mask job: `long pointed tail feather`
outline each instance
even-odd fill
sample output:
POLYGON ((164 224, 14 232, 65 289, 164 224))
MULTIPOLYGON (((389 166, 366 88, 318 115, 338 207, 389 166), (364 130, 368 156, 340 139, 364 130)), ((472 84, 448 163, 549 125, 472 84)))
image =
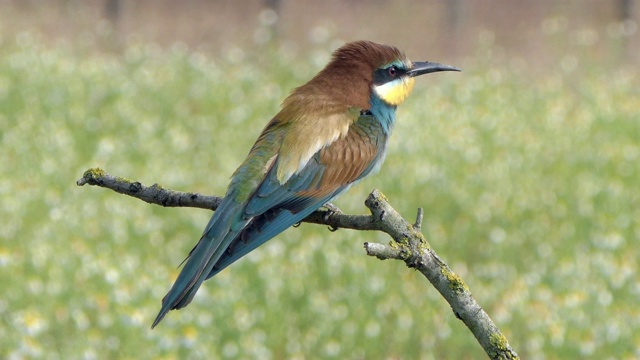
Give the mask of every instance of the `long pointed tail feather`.
POLYGON ((183 308, 189 304, 215 264, 224 253, 229 245, 238 234, 244 226, 233 226, 240 229, 240 231, 230 229, 238 211, 242 207, 235 203, 231 202, 221 205, 212 218, 199 242, 190 253, 182 270, 169 291, 163 299, 161 308, 151 327, 153 330, 170 310, 183 308))
POLYGON ((183 308, 189 304, 197 292, 203 281, 213 276, 226 267, 294 224, 299 222, 311 213, 347 188, 343 187, 324 197, 294 204, 291 209, 286 208, 274 209, 254 218, 254 223, 249 227, 250 220, 238 221, 237 215, 242 206, 236 203, 228 204, 222 204, 208 225, 202 238, 190 254, 184 267, 171 289, 163 299, 161 309, 152 325, 153 329, 170 310, 183 308))

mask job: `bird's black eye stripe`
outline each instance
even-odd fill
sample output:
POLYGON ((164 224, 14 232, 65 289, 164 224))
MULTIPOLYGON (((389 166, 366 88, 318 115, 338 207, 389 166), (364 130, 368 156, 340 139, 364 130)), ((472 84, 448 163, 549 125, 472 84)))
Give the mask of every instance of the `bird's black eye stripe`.
POLYGON ((393 65, 388 66, 388 67, 376 70, 374 73, 373 80, 375 85, 381 85, 388 82, 393 80, 401 76, 406 73, 406 70, 393 65))

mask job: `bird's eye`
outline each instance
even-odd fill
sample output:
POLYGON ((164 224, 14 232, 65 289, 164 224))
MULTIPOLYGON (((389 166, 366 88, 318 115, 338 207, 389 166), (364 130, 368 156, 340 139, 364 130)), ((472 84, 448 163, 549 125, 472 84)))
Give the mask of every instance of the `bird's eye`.
POLYGON ((397 74, 397 68, 394 66, 390 66, 387 70, 388 74, 392 77, 395 77, 397 74))

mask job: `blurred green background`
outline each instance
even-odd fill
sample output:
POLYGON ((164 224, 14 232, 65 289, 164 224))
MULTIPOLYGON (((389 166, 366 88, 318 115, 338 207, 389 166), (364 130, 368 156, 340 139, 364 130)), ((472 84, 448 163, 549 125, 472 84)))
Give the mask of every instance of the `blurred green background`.
POLYGON ((332 14, 350 12, 398 22, 408 18, 401 34, 420 33, 420 18, 437 19, 448 10, 434 2, 402 2, 386 14, 391 2, 353 3, 346 9, 334 4, 306 25, 295 22, 288 2, 273 11, 254 1, 248 5, 246 30, 233 23, 236 9, 230 2, 219 2, 216 12, 197 1, 170 8, 167 2, 122 2, 116 16, 103 8, 108 2, 53 1, 43 9, 34 2, 3 2, 0 42, 0 289, 0 358, 109 359, 249 358, 468 359, 485 358, 481 347, 425 278, 398 262, 367 258, 361 244, 367 241, 389 242, 383 234, 342 230, 331 234, 325 227, 306 224, 287 231, 208 282, 188 308, 171 314, 152 332, 149 327, 186 254, 196 242, 211 213, 203 210, 156 207, 104 189, 74 185, 85 169, 95 167, 145 183, 208 194, 223 194, 229 177, 288 92, 314 75, 342 42, 363 37, 404 47, 413 60, 434 60, 464 68, 464 72, 428 75, 418 80, 415 92, 398 111, 398 120, 382 172, 358 184, 335 203, 348 213, 367 213, 362 201, 373 188, 380 188, 403 215, 412 220, 419 206, 425 209, 424 231, 437 253, 469 284, 471 291, 524 359, 631 359, 640 357, 640 290, 638 255, 640 232, 640 90, 636 22, 631 18, 607 17, 590 1, 595 20, 546 2, 530 2, 534 27, 511 32, 463 4, 461 18, 447 24, 465 40, 454 48, 427 30, 419 42, 406 35, 396 39, 381 26, 331 22, 332 14), (214 30, 199 32, 206 17, 189 28, 184 12, 210 15, 214 30), (135 28, 136 14, 173 30, 172 34, 154 33, 146 22, 135 28))

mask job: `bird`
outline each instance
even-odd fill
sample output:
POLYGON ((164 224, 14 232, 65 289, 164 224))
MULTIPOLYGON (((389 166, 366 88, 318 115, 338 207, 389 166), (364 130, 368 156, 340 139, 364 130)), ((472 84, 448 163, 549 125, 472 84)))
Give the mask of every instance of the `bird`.
POLYGON ((162 302, 161 308, 151 327, 155 328, 170 310, 183 308, 191 302, 203 282, 288 228, 300 222, 311 213, 328 203, 364 177, 378 171, 384 160, 388 140, 394 126, 396 109, 412 92, 416 77, 425 74, 444 71, 462 71, 456 67, 428 61, 412 62, 397 47, 362 40, 347 43, 335 50, 327 65, 307 83, 294 89, 284 100, 278 113, 267 123, 246 158, 233 174, 224 197, 205 228, 200 239, 183 262, 184 266, 162 302))

